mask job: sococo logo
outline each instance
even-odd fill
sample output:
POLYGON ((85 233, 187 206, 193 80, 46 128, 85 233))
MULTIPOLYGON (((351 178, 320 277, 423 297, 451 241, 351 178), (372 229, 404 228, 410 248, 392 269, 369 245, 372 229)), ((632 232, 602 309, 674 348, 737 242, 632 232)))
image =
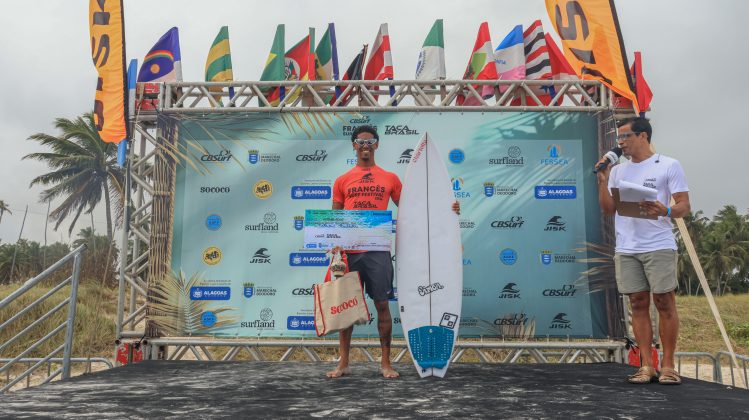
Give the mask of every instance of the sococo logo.
POLYGON ((459 177, 451 179, 452 187, 455 197, 456 198, 470 198, 471 196, 470 192, 463 191, 464 185, 464 179, 459 177))
POLYGON ((287 319, 287 330, 298 331, 315 330, 314 317, 312 316, 289 316, 287 319))
POLYGON ((279 225, 277 222, 277 218, 276 214, 272 212, 267 212, 263 218, 263 222, 255 224, 249 225, 245 225, 244 228, 245 231, 249 231, 265 233, 278 233, 279 225))
POLYGON ((252 264, 267 264, 271 263, 271 257, 269 253, 267 248, 259 248, 254 254, 250 262, 252 264))
POLYGON ((514 265, 517 261, 518 255, 515 250, 510 248, 506 248, 500 252, 499 257, 503 264, 508 265, 514 265))
POLYGON ((525 325, 529 320, 525 313, 516 313, 512 314, 509 314, 502 317, 494 320, 494 325, 501 326, 518 326, 525 325))
POLYGON ((293 186, 291 190, 291 198, 296 200, 297 199, 331 199, 331 191, 332 191, 330 186, 306 186, 293 186))
POLYGON ((561 216, 552 216, 548 221, 543 231, 550 232, 559 232, 566 231, 566 223, 563 221, 561 216))
POLYGON ((218 264, 221 260, 222 256, 221 250, 216 247, 207 247, 203 252, 203 262, 208 265, 214 265, 218 264))
POLYGON ((498 165, 514 167, 521 167, 525 164, 520 147, 515 145, 511 145, 507 151, 507 155, 497 158, 489 158, 489 165, 498 165))
POLYGON ((328 265, 329 261, 328 257, 326 253, 291 253, 289 256, 289 265, 293 267, 312 266, 323 267, 328 265))
POLYGON ((190 300, 230 300, 230 287, 218 287, 198 286, 194 286, 190 288, 190 300))
POLYGON ((260 199, 267 199, 272 195, 273 191, 273 184, 266 180, 260 180, 253 186, 253 191, 256 197, 260 199))
POLYGON ((577 290, 574 284, 569 284, 557 289, 551 288, 543 290, 542 296, 547 297, 574 297, 577 290))
POLYGON ((562 152, 561 146, 557 144, 553 144, 547 147, 548 158, 540 159, 540 164, 546 166, 565 166, 569 164, 569 160, 561 156, 562 152))
POLYGON ((414 149, 405 149, 401 154, 396 163, 397 164, 406 164, 410 163, 410 162, 414 149))
POLYGON ((567 186, 535 186, 535 199, 576 199, 576 186, 569 185, 567 186))
POLYGON ((506 220, 495 220, 491 222, 490 226, 495 229, 517 229, 521 228, 524 223, 523 217, 519 216, 513 216, 506 220))
POLYGON ((224 162, 229 161, 232 157, 232 153, 228 150, 221 150, 219 153, 215 154, 206 153, 201 156, 200 160, 204 162, 224 162))
POLYGON ((201 186, 199 190, 201 194, 223 194, 230 193, 230 189, 231 190, 229 186, 201 186))
POLYGON ((518 188, 510 186, 498 186, 491 182, 484 182, 484 194, 486 197, 501 196, 512 196, 517 195, 518 188))
POLYGON ((222 221, 221 217, 217 214, 210 214, 206 219, 205 224, 207 229, 212 231, 216 231, 220 229, 222 225, 222 221))
POLYGON ((417 130, 411 129, 406 125, 385 125, 385 135, 416 135, 421 134, 417 130))
POLYGON ((324 162, 328 155, 326 150, 322 149, 319 149, 314 152, 310 154, 300 154, 296 156, 296 162, 324 162))
POLYGON ((548 329, 572 329, 572 324, 570 320, 566 319, 567 315, 566 313, 558 313, 553 319, 548 329))
POLYGON ((515 283, 507 283, 504 287, 498 296, 499 299, 520 299, 520 291, 515 283))
POLYGON ((304 217, 302 216, 294 216, 293 223, 294 229, 298 231, 302 230, 304 226, 304 217))

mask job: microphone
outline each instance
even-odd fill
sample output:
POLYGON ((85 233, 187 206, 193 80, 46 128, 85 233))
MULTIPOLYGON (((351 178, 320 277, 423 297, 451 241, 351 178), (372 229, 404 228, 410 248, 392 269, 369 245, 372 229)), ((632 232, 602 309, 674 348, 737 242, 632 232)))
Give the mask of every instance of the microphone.
POLYGON ((617 146, 612 149, 604 155, 605 161, 598 165, 594 168, 593 173, 597 173, 603 170, 609 166, 617 163, 619 158, 622 154, 622 149, 617 146))

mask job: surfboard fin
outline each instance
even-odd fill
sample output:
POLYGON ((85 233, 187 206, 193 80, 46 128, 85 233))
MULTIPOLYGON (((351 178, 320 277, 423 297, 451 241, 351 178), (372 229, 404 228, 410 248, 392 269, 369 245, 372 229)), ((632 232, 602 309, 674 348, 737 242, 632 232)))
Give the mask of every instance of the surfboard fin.
POLYGON ((432 368, 443 369, 447 364, 451 355, 454 341, 454 331, 445 327, 437 326, 423 326, 408 331, 408 337, 413 357, 422 369, 432 368))

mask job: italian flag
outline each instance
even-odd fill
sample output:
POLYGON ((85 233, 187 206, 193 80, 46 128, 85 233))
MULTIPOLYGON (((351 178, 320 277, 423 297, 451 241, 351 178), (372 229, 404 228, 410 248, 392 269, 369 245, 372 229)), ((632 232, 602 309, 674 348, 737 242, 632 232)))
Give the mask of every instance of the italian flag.
POLYGON ((415 76, 416 80, 444 80, 446 76, 445 53, 444 48, 443 25, 443 20, 438 18, 434 23, 424 42, 418 59, 416 72, 415 76))
MULTIPOLYGON (((278 81, 285 80, 284 56, 285 40, 285 28, 283 24, 277 25, 277 27, 270 53, 266 61, 265 67, 261 76, 260 81, 278 81)), ((283 89, 271 87, 266 89, 264 93, 271 105, 277 105, 280 101, 280 97, 283 93, 283 89)))
MULTIPOLYGON (((498 78, 496 66, 494 62, 493 52, 488 24, 487 22, 483 22, 480 26, 475 44, 462 80, 497 80, 498 78)), ((460 106, 467 106, 478 105, 479 101, 465 91, 457 97, 457 104, 460 106)), ((493 95, 494 90, 493 86, 484 86, 479 93, 482 97, 487 98, 493 95)), ((479 85, 475 85, 473 89, 478 89, 479 85)))

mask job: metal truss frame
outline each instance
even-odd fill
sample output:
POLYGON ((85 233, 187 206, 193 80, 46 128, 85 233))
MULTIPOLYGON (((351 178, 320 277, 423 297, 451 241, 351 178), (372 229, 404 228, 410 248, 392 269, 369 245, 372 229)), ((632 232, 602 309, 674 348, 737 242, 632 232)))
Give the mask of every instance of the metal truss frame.
MULTIPOLYGON (((162 134, 156 118, 160 114, 224 115, 255 112, 462 112, 586 112, 599 114, 599 148, 606 151, 615 137, 614 119, 634 115, 633 109, 618 109, 616 97, 609 88, 597 81, 569 80, 533 81, 386 80, 382 81, 188 82, 158 84, 158 92, 151 96, 152 109, 139 108, 133 122, 127 164, 125 223, 121 238, 122 260, 120 266, 118 308, 116 324, 117 341, 143 341, 147 358, 181 358, 189 351, 198 358, 211 359, 205 348, 213 346, 227 346, 231 349, 220 360, 233 360, 241 351, 248 351, 254 360, 262 360, 258 347, 288 347, 281 360, 288 360, 298 348, 311 360, 320 360, 313 349, 338 346, 337 342, 328 340, 216 340, 211 337, 185 339, 164 337, 146 337, 147 303, 150 264, 148 251, 165 243, 164 233, 151 232, 154 197, 163 197, 169 186, 160 185, 154 169, 173 158, 159 148, 162 134), (271 104, 269 97, 273 90, 283 86, 286 95, 279 103, 271 104), (551 101, 545 104, 538 97, 544 93, 543 86, 553 86, 551 101), (482 86, 493 86, 495 94, 487 98, 481 96, 482 86), (460 95, 469 98, 475 106, 457 105, 460 95), (392 98, 387 92, 391 86, 396 90, 392 98), (332 104, 326 100, 336 94, 332 104)), ((512 352, 502 361, 513 362, 528 356, 539 363, 555 358, 560 361, 574 362, 583 358, 596 361, 622 361, 623 343, 611 341, 587 342, 476 342, 464 341, 457 343, 453 360, 458 361, 468 353, 474 352, 482 362, 496 362, 486 349, 507 349, 512 352)), ((379 342, 354 341, 353 346, 363 352, 368 359, 374 360, 368 349, 379 348, 379 342)), ((401 360, 406 352, 404 343, 393 343, 399 350, 395 360, 401 360)), ((147 97, 139 85, 137 103, 147 97)), ((603 220, 605 227, 612 221, 603 220)))

